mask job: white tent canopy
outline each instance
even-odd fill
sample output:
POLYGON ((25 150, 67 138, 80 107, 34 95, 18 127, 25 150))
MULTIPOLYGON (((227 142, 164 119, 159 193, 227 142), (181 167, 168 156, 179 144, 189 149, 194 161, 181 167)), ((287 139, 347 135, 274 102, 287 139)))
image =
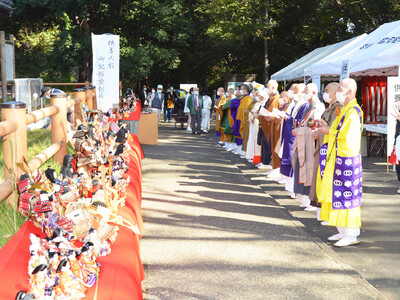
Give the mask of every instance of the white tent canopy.
POLYGON ((348 60, 349 72, 351 77, 370 76, 397 76, 400 63, 400 20, 395 22, 387 23, 381 26, 371 33, 365 38, 352 45, 352 47, 343 48, 335 52, 321 60, 312 64, 312 75, 320 75, 325 78, 332 77, 336 77, 340 76, 343 62, 348 60))
POLYGON ((312 70, 311 66, 315 63, 344 47, 347 47, 356 43, 366 37, 366 34, 344 41, 331 45, 330 45, 324 47, 318 48, 296 61, 279 71, 272 75, 271 78, 280 81, 298 80, 299 79, 303 80, 303 78, 307 76, 312 77, 312 70))

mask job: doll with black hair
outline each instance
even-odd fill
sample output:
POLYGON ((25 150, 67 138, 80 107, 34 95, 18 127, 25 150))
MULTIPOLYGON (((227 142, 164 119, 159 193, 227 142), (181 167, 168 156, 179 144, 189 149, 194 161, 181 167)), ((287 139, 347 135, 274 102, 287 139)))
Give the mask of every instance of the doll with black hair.
MULTIPOLYGON (((73 174, 72 161, 74 157, 72 155, 68 154, 66 154, 63 159, 63 166, 61 167, 60 174, 64 177, 62 178, 67 178, 71 179, 73 178, 73 174)), ((46 175, 47 177, 47 174, 46 175)))
POLYGON ((124 123, 120 128, 120 129, 117 134, 116 142, 119 143, 125 143, 126 139, 127 139, 128 131, 127 127, 124 123))

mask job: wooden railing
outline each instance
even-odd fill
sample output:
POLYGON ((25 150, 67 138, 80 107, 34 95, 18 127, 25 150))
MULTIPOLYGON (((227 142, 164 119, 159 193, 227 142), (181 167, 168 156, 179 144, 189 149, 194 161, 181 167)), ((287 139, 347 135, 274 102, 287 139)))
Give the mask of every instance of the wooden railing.
POLYGON ((94 100, 93 101, 88 103, 89 110, 96 109, 97 109, 96 92, 96 90, 94 86, 93 87, 89 81, 85 81, 84 83, 45 83, 42 85, 49 86, 75 86, 79 85, 80 86, 84 86, 83 88, 86 92, 86 98, 89 99, 89 98, 94 100))
POLYGON ((79 86, 77 85, 87 87, 91 86, 90 82, 88 81, 83 82, 85 83, 43 83, 44 86, 79 86))
POLYGON ((85 87, 84 89, 74 89, 74 98, 67 100, 66 94, 51 94, 51 106, 26 114, 26 104, 22 102, 5 102, 0 105, 1 109, 0 135, 6 140, 11 141, 11 148, 7 141, 3 145, 3 160, 5 165, 4 174, 5 181, 0 184, 0 201, 7 199, 10 204, 14 205, 14 200, 12 181, 13 183, 12 174, 16 175, 14 180, 18 180, 23 171, 16 167, 16 163, 22 163, 27 157, 27 125, 43 119, 47 117, 51 117, 51 127, 52 145, 28 162, 29 168, 33 171, 37 169, 49 159, 53 157, 55 162, 62 164, 64 156, 67 154, 67 109, 74 106, 74 113, 76 118, 83 122, 83 113, 81 103, 85 103, 88 106, 89 110, 96 109, 97 105, 93 87, 85 87))

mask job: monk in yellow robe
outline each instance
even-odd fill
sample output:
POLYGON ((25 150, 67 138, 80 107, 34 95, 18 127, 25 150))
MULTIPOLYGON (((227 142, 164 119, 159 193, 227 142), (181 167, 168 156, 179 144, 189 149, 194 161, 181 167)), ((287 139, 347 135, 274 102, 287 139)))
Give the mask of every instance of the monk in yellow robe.
POLYGON ((244 132, 243 147, 243 151, 246 152, 247 152, 247 145, 249 140, 250 130, 250 116, 251 112, 255 106, 258 102, 255 98, 257 95, 257 91, 254 91, 253 89, 252 93, 250 93, 252 100, 247 108, 244 112, 244 132))
POLYGON ((250 89, 248 85, 247 84, 243 84, 240 88, 240 93, 242 97, 240 100, 240 104, 237 110, 237 113, 235 123, 233 126, 232 131, 233 133, 236 138, 236 143, 237 147, 235 152, 233 153, 244 156, 246 153, 242 150, 244 135, 245 118, 244 113, 247 109, 250 104, 252 100, 251 96, 250 95, 250 89))
POLYGON ((317 179, 317 196, 322 205, 321 210, 321 219, 328 222, 328 225, 337 227, 339 233, 327 238, 331 241, 338 241, 333 245, 341 247, 359 243, 357 239, 360 233, 361 220, 362 176, 362 167, 360 150, 361 144, 361 136, 363 125, 363 115, 362 111, 357 103, 356 97, 357 85, 354 79, 348 78, 342 80, 338 91, 336 94, 336 100, 343 105, 342 109, 336 111, 338 115, 330 128, 324 120, 319 120, 319 131, 326 135, 327 139, 327 143, 321 147, 320 154, 320 175, 317 179))
POLYGON ((223 106, 227 101, 224 88, 223 87, 219 87, 221 88, 218 88, 217 93, 218 98, 216 99, 216 103, 214 107, 214 108, 216 112, 216 133, 220 138, 219 144, 224 144, 223 136, 221 128, 222 112, 222 108, 223 106))
POLYGON ((236 150, 236 139, 232 133, 232 125, 233 127, 235 121, 232 116, 231 111, 231 104, 234 99, 236 99, 235 94, 234 95, 235 90, 233 88, 229 88, 228 91, 225 104, 221 107, 222 112, 221 127, 222 132, 224 141, 225 142, 224 149, 230 152, 236 150))

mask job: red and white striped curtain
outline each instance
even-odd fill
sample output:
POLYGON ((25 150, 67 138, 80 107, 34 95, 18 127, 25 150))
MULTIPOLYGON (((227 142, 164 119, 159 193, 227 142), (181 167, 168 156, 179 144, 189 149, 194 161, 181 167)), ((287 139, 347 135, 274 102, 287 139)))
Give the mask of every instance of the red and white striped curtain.
POLYGON ((364 118, 366 123, 387 123, 387 77, 379 76, 381 77, 375 76, 377 77, 364 77, 362 80, 362 90, 363 108, 364 118))

